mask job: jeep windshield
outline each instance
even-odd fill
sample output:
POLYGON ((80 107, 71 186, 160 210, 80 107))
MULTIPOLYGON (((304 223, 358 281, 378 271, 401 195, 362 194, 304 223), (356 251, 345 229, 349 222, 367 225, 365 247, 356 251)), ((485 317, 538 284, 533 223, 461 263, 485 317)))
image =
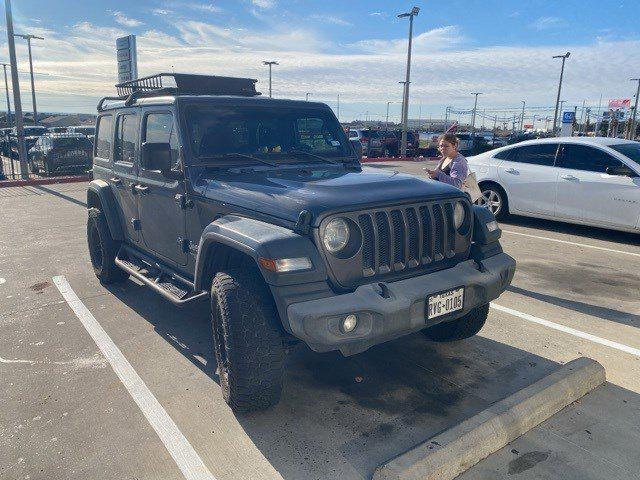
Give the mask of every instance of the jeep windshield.
POLYGON ((339 124, 330 112, 317 109, 285 108, 280 107, 270 108, 251 106, 214 107, 204 106, 194 106, 187 111, 186 120, 188 134, 194 165, 202 164, 259 163, 285 164, 290 163, 316 163, 320 162, 337 163, 352 155, 347 139, 339 124))

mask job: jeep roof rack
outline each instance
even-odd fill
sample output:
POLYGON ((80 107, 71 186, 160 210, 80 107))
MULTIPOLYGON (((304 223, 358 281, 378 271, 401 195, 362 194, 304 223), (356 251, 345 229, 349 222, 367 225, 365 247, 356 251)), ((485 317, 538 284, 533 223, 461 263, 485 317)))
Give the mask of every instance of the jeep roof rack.
POLYGON ((229 95, 253 97, 261 94, 255 90, 256 79, 193 74, 173 73, 160 73, 116 84, 117 97, 104 97, 98 105, 98 110, 101 111, 105 100, 125 100, 125 105, 131 105, 137 98, 170 95, 229 95))
POLYGON ((255 96, 260 94, 255 89, 256 79, 175 73, 160 73, 154 75, 116 84, 118 95, 123 96, 130 95, 135 92, 142 92, 149 93, 156 92, 160 94, 197 95, 226 95, 255 96))

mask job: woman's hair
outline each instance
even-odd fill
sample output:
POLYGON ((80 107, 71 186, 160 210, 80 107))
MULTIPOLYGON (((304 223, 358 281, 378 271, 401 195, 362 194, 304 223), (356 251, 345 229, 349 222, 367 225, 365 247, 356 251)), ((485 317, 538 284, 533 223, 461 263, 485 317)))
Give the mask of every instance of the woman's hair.
POLYGON ((439 140, 441 141, 445 141, 451 144, 457 148, 459 144, 459 140, 457 136, 455 134, 451 133, 446 133, 441 136, 439 140))

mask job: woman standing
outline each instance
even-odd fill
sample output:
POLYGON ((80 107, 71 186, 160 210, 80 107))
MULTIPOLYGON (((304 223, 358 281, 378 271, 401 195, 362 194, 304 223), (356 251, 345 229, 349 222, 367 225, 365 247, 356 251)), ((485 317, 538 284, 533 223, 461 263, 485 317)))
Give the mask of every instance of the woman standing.
POLYGON ((469 172, 466 158, 458 152, 459 139, 453 133, 446 133, 440 137, 439 142, 438 149, 441 154, 442 159, 436 168, 432 170, 425 168, 425 170, 431 179, 452 185, 460 189, 462 189, 469 172))

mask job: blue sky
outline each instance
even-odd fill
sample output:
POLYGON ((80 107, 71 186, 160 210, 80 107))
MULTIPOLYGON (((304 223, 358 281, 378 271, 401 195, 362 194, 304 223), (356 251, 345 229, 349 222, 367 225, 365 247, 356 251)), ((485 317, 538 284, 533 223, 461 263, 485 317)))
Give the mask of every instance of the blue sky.
MULTIPOLYGON (((342 117, 348 119, 368 114, 371 118, 382 118, 387 101, 392 101, 391 118, 398 115, 406 51, 407 20, 396 19, 397 12, 409 10, 414 3, 370 0, 364 1, 245 0, 225 1, 99 1, 39 0, 13 2, 15 29, 43 35, 46 40, 34 43, 34 59, 41 110, 91 111, 100 95, 112 94, 115 77, 115 37, 134 32, 138 37, 140 74, 170 70, 257 77, 261 91, 267 92, 266 70, 261 60, 276 59, 282 64, 274 70, 274 95, 299 99, 310 91, 311 98, 335 104, 340 93, 342 117)), ((416 3, 422 9, 415 21, 415 49, 412 76, 412 116, 441 116, 446 104, 468 109, 471 102, 470 91, 484 91, 479 108, 517 108, 524 99, 528 105, 541 107, 554 104, 559 64, 550 57, 569 50, 573 53, 567 64, 565 98, 568 103, 597 105, 601 94, 606 99, 632 96, 633 87, 628 78, 640 75, 640 2, 592 0, 476 1, 451 0, 416 3)), ((26 51, 22 40, 17 44, 21 70, 27 71, 26 51)), ((27 77, 20 79, 26 109, 30 108, 27 77)), ((6 49, 6 31, 2 48, 6 49)))

